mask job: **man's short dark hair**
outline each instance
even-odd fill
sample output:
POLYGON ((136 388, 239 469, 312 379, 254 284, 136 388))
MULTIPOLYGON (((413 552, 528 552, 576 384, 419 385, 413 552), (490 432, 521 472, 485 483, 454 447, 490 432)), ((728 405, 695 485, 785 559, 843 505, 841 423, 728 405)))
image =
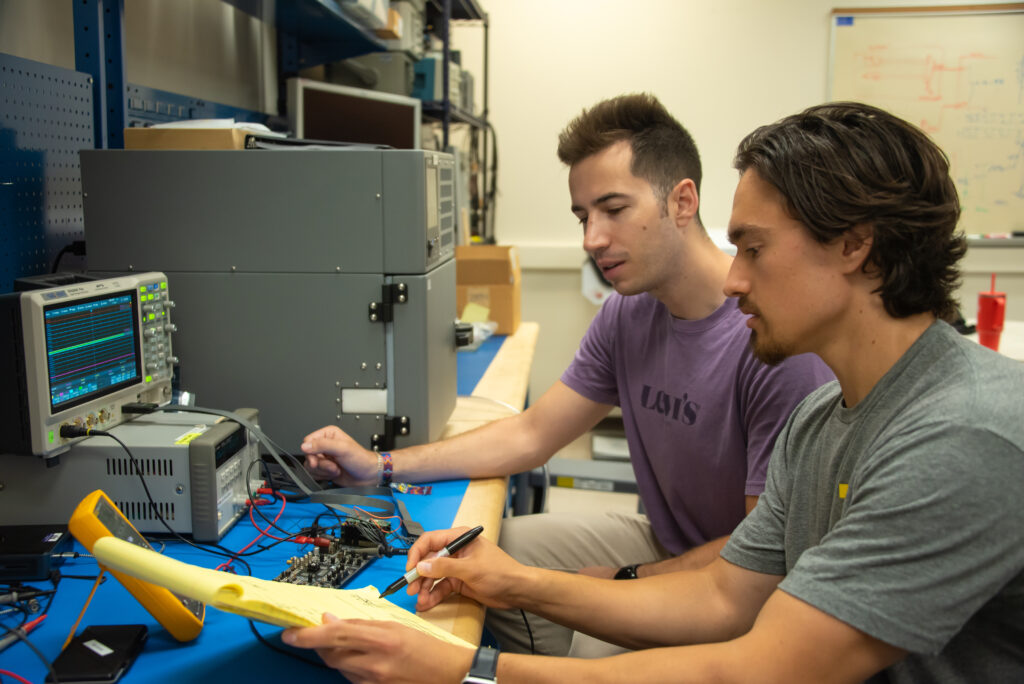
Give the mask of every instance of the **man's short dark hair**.
POLYGON ((659 201, 664 205, 672 188, 687 177, 693 181, 699 194, 702 173, 699 153, 691 135, 666 109, 655 97, 649 94, 629 94, 605 100, 584 111, 569 123, 559 136, 558 155, 562 162, 570 166, 621 141, 629 141, 633 154, 631 173, 651 184, 659 201))
POLYGON ((881 281, 878 289, 887 312, 896 319, 926 312, 948 319, 957 311, 952 294, 961 279, 957 264, 966 251, 966 238, 955 230, 961 209, 946 155, 922 130, 883 110, 860 103, 840 102, 819 105, 756 130, 741 142, 733 165, 742 173, 752 169, 781 192, 791 216, 801 221, 820 243, 829 243, 856 226, 871 227, 873 244, 863 270, 876 271, 881 281))

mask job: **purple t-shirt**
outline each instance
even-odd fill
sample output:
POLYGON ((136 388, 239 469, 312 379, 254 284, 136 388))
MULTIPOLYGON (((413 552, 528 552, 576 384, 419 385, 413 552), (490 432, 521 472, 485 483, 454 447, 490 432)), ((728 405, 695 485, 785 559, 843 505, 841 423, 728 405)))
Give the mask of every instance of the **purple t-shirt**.
POLYGON ((648 294, 629 296, 612 295, 603 305, 585 335, 573 361, 560 380, 587 399, 621 407, 628 445, 642 503, 661 544, 674 555, 732 531, 745 515, 745 495, 759 496, 764 489, 767 466, 774 441, 795 405, 816 388, 835 377, 818 357, 808 354, 793 357, 772 368, 757 361, 749 350, 749 331, 735 299, 729 299, 706 319, 692 320, 675 319, 661 302, 648 294))

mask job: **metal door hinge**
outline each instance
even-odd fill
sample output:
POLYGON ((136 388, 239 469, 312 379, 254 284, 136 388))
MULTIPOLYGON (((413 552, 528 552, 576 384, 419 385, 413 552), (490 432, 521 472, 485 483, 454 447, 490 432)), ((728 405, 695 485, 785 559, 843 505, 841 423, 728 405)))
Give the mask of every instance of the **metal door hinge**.
POLYGON ((371 302, 369 305, 369 320, 373 322, 392 322, 394 315, 394 306, 398 304, 405 304, 408 300, 408 293, 406 283, 397 283, 382 285, 382 294, 380 302, 371 302))
POLYGON ((392 417, 388 416, 384 418, 384 434, 373 434, 371 438, 371 448, 376 451, 388 451, 395 448, 395 440, 397 436, 405 436, 409 434, 410 428, 410 422, 407 416, 392 417))

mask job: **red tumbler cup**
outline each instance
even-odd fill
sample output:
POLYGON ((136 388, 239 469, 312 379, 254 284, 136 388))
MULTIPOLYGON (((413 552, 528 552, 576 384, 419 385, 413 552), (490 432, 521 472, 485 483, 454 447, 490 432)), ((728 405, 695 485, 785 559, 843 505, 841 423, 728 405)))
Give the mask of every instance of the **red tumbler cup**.
POLYGON ((977 329, 980 344, 989 348, 998 351, 1000 336, 1003 329, 1006 303, 1006 294, 1002 292, 992 292, 979 292, 978 306, 977 329))

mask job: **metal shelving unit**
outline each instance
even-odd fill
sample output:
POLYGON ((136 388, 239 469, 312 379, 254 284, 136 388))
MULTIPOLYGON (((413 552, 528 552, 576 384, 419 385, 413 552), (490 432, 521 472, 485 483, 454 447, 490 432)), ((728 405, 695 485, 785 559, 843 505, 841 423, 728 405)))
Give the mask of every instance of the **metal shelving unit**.
POLYGON ((443 144, 448 146, 449 128, 452 122, 467 123, 477 128, 486 128, 488 115, 489 23, 487 15, 476 0, 427 0, 427 26, 434 26, 443 44, 443 92, 446 96, 442 101, 424 102, 424 112, 442 119, 444 133, 443 144), (453 105, 448 97, 449 87, 451 54, 450 41, 450 28, 452 20, 475 21, 482 21, 484 38, 483 106, 481 116, 477 117, 453 105))
POLYGON ((432 26, 441 39, 443 46, 443 80, 442 91, 446 97, 440 102, 424 102, 423 110, 426 115, 441 119, 444 145, 447 149, 449 142, 449 134, 452 123, 464 123, 473 127, 474 134, 482 137, 481 181, 483 200, 479 207, 479 237, 485 242, 493 242, 493 209, 494 193, 488 184, 491 155, 497 153, 489 145, 488 133, 494 134, 488 119, 489 115, 489 17, 477 0, 427 0, 426 25, 432 26), (483 26, 483 71, 482 80, 483 98, 481 114, 476 116, 457 107, 450 101, 449 93, 451 53, 450 40, 451 21, 481 21, 483 26))
MULTIPOLYGON (((478 208, 480 237, 485 241, 493 241, 493 194, 488 187, 490 155, 494 153, 487 133, 494 133, 488 121, 489 17, 477 0, 425 0, 425 23, 428 29, 441 39, 443 47, 443 100, 422 102, 422 111, 424 116, 441 122, 443 150, 448 147, 452 124, 468 124, 481 139, 482 163, 481 181, 484 200, 478 208), (450 30, 452 21, 475 21, 483 24, 483 99, 481 115, 465 111, 451 102, 449 94, 451 53, 450 30)), ((301 70, 368 53, 385 50, 384 44, 371 32, 354 21, 342 2, 335 0, 296 0, 276 3, 275 17, 261 17, 263 3, 258 0, 224 0, 244 11, 265 20, 273 20, 278 30, 279 66, 279 87, 301 70)), ((284 113, 285 101, 283 90, 279 98, 279 110, 284 113)))
MULTIPOLYGON (((124 0, 76 0, 72 3, 75 51, 75 72, 1 55, 6 70, 0 76, 8 92, 0 140, 0 202, 4 241, 9 247, 0 256, 0 291, 9 291, 14 278, 43 272, 72 241, 84 239, 76 152, 83 148, 121 148, 124 127, 183 119, 233 117, 237 120, 267 122, 266 114, 125 82, 124 0), (74 112, 73 121, 51 121, 50 111, 74 112), (43 93, 41 101, 20 93, 43 93)), ((442 124, 444 146, 448 147, 451 125, 466 124, 480 140, 482 200, 478 200, 476 229, 484 241, 493 241, 493 193, 488 185, 494 151, 489 144, 493 129, 488 122, 488 17, 478 0, 426 0, 426 24, 443 43, 443 100, 423 103, 424 115, 442 124), (483 101, 480 115, 465 111, 449 100, 450 28, 453 21, 483 22, 483 101)), ((286 75, 300 69, 385 49, 384 43, 351 15, 341 0, 291 0, 267 3, 262 0, 221 0, 261 20, 273 22, 278 32, 279 86, 283 92, 286 75), (273 16, 262 16, 266 7, 274 7, 273 16)))
POLYGON ((123 128, 182 119, 233 117, 238 120, 264 122, 267 118, 265 114, 142 86, 126 83, 125 71, 124 0, 75 0, 73 7, 76 70, 92 77, 95 148, 123 148, 123 128))
MULTIPOLYGON (((94 115, 97 148, 122 148, 124 127, 189 118, 233 117, 238 120, 266 122, 266 114, 125 83, 124 46, 124 0, 84 0, 74 3, 76 69, 93 77, 94 115)), ((494 134, 488 120, 489 18, 478 0, 426 0, 426 26, 443 41, 443 100, 423 103, 423 115, 441 122, 443 149, 448 147, 452 124, 468 124, 482 140, 481 180, 484 199, 477 208, 479 232, 484 241, 493 240, 493 194, 488 187, 492 149, 488 133, 494 134), (452 21, 477 21, 483 23, 483 100, 479 116, 455 106, 449 96, 451 50, 450 31, 452 21)), ((284 115, 286 106, 284 85, 288 78, 303 69, 386 49, 381 39, 354 17, 347 3, 337 0, 291 0, 267 4, 261 0, 221 0, 242 11, 274 25, 278 36, 278 111, 284 115)))
POLYGON ((284 74, 296 73, 301 69, 385 49, 384 44, 372 31, 361 24, 350 13, 343 2, 336 0, 291 0, 273 3, 273 15, 265 13, 265 3, 260 0, 221 0, 263 21, 272 22, 278 31, 279 51, 279 66, 284 74))

